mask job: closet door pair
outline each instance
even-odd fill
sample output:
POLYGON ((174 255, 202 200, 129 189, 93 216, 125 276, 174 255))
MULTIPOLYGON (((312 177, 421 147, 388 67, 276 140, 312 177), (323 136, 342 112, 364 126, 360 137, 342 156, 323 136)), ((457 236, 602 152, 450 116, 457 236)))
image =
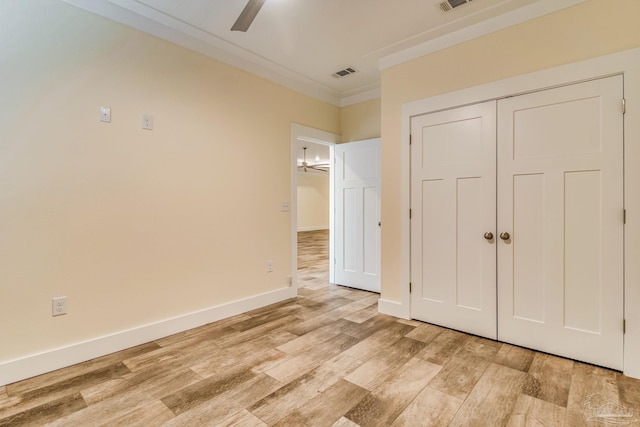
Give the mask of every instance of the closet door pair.
POLYGON ((623 153, 622 76, 616 76, 413 117, 411 123, 411 279, 412 283, 411 312, 413 318, 482 336, 617 369, 623 366, 623 153))

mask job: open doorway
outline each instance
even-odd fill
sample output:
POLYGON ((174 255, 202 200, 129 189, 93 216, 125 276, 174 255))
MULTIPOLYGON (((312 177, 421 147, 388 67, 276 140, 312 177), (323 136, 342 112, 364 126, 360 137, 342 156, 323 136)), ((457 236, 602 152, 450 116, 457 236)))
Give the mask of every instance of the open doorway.
POLYGON ((333 176, 331 172, 333 161, 333 145, 339 141, 339 136, 293 123, 291 135, 292 171, 291 181, 292 245, 292 285, 297 287, 304 286, 313 286, 313 281, 321 286, 333 281, 333 267, 329 261, 333 256, 333 176))
POLYGON ((329 282, 329 250, 331 190, 331 151, 330 146, 302 140, 298 140, 297 171, 297 213, 298 285, 313 289, 314 285, 323 286, 329 282))

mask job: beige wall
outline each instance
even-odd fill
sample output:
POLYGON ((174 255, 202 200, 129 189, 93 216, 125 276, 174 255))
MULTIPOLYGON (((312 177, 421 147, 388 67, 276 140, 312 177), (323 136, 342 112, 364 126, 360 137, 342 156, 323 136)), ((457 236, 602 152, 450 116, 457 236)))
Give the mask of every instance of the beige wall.
POLYGON ((315 230, 322 229, 329 229, 329 175, 325 173, 298 173, 297 178, 297 227, 299 231, 315 230))
POLYGON ((381 137, 381 101, 378 97, 377 99, 366 101, 341 108, 340 112, 341 120, 341 128, 342 142, 349 142, 381 137))
POLYGON ((299 94, 203 56, 55 0, 0 1, 0 302, 0 362, 25 356, 285 287, 291 266, 290 213, 280 211, 280 203, 290 198, 290 129, 293 122, 339 134, 340 109, 299 94), (51 318, 51 297, 68 295, 69 315, 51 318), (98 107, 105 104, 112 108, 112 123, 99 123, 98 107), (141 114, 153 114, 155 130, 141 131, 141 114), (274 261, 274 273, 266 273, 266 260, 274 261))
POLYGON ((531 72, 640 46, 640 27, 637 21, 640 14, 640 0, 592 0, 587 2, 417 59, 385 70, 382 74, 382 221, 382 298, 398 302, 401 298, 401 289, 408 284, 402 283, 401 234, 401 218, 408 213, 400 211, 401 177, 401 106, 405 103, 531 72))

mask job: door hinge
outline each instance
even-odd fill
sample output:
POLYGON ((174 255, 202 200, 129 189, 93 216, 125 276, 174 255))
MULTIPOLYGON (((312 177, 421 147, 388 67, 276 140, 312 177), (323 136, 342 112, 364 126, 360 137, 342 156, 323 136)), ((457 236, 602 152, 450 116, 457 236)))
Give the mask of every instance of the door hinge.
POLYGON ((626 112, 626 100, 624 97, 622 100, 622 113, 625 114, 626 112))
POLYGON ((623 224, 626 224, 626 220, 627 216, 626 213, 626 209, 623 209, 623 224))
POLYGON ((410 281, 409 286, 409 291, 411 294, 412 290, 412 284, 410 281))
POLYGON ((410 133, 409 138, 409 144, 412 145, 412 136, 410 133))
POLYGON ((412 209, 409 209, 409 219, 412 219, 412 209))
POLYGON ((627 333, 626 332, 626 319, 623 319, 623 334, 627 333))

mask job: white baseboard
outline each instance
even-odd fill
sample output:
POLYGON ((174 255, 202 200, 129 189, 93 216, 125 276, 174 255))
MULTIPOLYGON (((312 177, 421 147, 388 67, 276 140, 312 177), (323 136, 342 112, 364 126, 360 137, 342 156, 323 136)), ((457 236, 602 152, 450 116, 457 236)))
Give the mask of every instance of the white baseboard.
POLYGON ((399 318, 410 320, 410 316, 409 307, 404 305, 400 302, 390 300, 386 300, 381 298, 378 301, 378 311, 383 314, 385 314, 399 318))
POLYGON ((327 226, 314 226, 310 227, 301 227, 297 228, 298 233, 299 232, 312 231, 326 230, 329 230, 329 227, 327 226))
POLYGON ((287 287, 202 310, 111 334, 21 358, 0 363, 0 386, 8 384, 79 363, 142 344, 177 333, 291 298, 297 295, 296 287, 287 287))

